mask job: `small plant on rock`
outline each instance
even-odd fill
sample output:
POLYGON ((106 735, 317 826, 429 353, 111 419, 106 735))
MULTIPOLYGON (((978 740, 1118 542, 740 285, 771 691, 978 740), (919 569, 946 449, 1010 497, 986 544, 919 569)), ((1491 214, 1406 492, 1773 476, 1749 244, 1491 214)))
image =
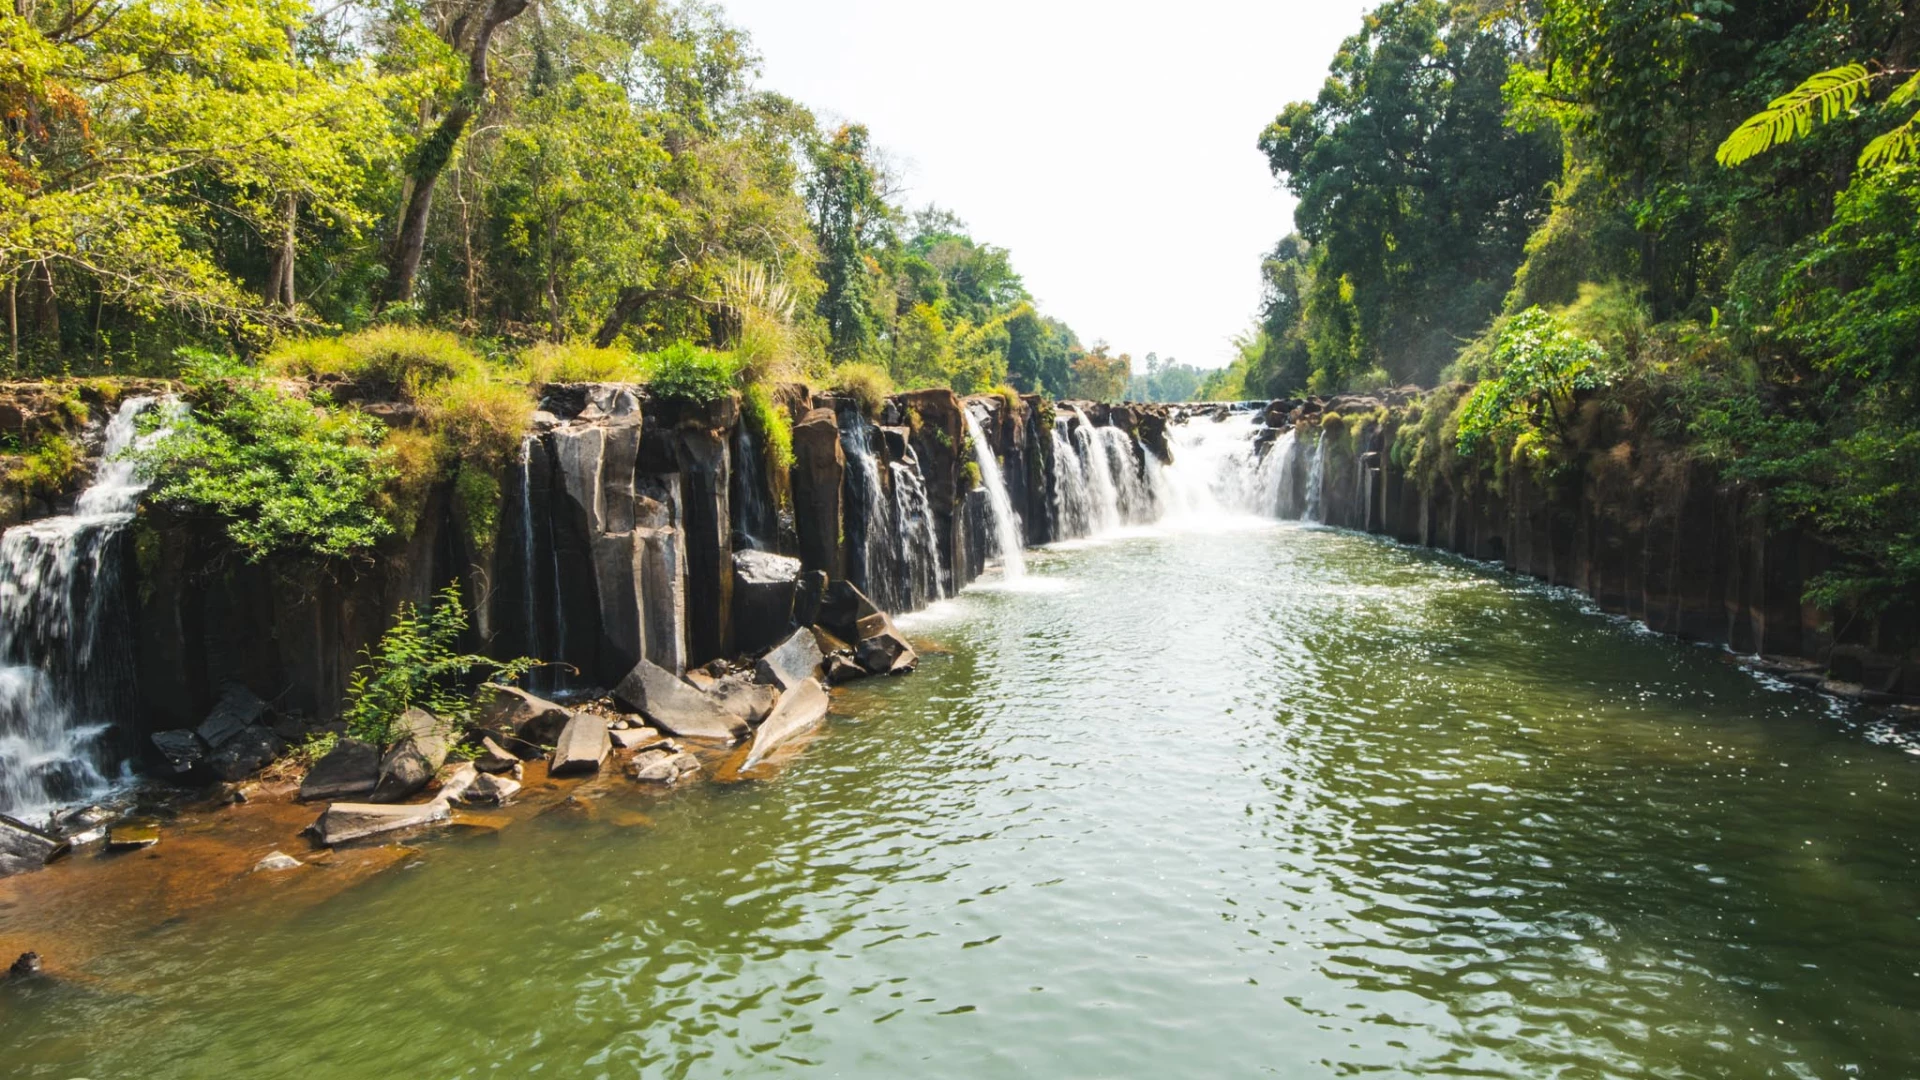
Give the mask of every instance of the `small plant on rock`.
POLYGON ((400 718, 411 708, 424 708, 450 729, 464 725, 472 713, 470 686, 478 672, 481 681, 512 682, 539 664, 525 657, 504 661, 457 651, 457 644, 469 625, 458 584, 450 584, 437 594, 436 601, 424 614, 411 603, 402 603, 392 626, 383 635, 375 648, 362 651, 366 661, 351 676, 345 718, 350 736, 384 748, 397 739, 400 718))

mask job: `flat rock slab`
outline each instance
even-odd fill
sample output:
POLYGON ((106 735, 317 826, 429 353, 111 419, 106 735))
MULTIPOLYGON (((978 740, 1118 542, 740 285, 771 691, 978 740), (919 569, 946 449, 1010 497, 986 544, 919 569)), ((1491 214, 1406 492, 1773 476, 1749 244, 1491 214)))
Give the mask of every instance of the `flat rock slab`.
POLYGON ((446 800, 437 799, 429 803, 404 805, 364 803, 336 803, 330 806, 312 828, 321 845, 330 846, 387 832, 444 823, 449 820, 451 813, 446 800))
POLYGON ((5 815, 0 815, 0 876, 37 869, 69 851, 69 843, 50 833, 5 815))
POLYGON ((753 681, 744 675, 731 675, 718 681, 708 694, 719 707, 753 725, 761 724, 777 704, 778 691, 772 686, 753 681))
POLYGON ((610 737, 616 748, 624 750, 643 750, 662 745, 670 745, 670 740, 666 735, 652 728, 641 727, 635 728, 614 730, 610 732, 610 737))
POLYGON ((650 661, 642 659, 614 691, 614 696, 622 705, 640 712, 659 728, 674 735, 729 743, 737 742, 749 732, 749 724, 721 708, 704 693, 650 661))
POLYGON ((134 821, 114 826, 108 832, 107 843, 109 850, 129 850, 150 847, 158 843, 161 837, 161 831, 158 823, 149 821, 134 821))
POLYGON ((755 674, 759 681, 785 691, 816 674, 824 658, 816 636, 810 628, 803 628, 791 634, 756 663, 755 674))
POLYGON ((299 789, 299 798, 303 800, 329 800, 352 795, 363 795, 374 790, 380 778, 381 756, 378 749, 371 744, 357 739, 343 738, 309 770, 299 789))
POLYGON ((816 679, 808 679, 785 693, 764 724, 756 731, 743 768, 752 768, 784 743, 818 725, 826 716, 830 703, 829 694, 816 679))
POLYGON ((248 726, 229 737, 207 755, 206 764, 217 777, 228 782, 235 782, 250 776, 272 762, 284 748, 284 742, 267 728, 256 726, 248 726))
POLYGON ((613 748, 605 719, 594 714, 582 712, 574 715, 559 735, 549 768, 549 776, 577 775, 597 772, 613 748))
POLYGON ((258 721, 266 711, 266 703, 245 686, 230 682, 224 687, 219 701, 197 730, 199 737, 210 747, 217 749, 230 739, 258 721))
POLYGON ((492 697, 482 706, 477 726, 489 731, 508 733, 539 746, 553 746, 574 713, 561 705, 514 687, 489 684, 483 690, 492 692, 492 697))

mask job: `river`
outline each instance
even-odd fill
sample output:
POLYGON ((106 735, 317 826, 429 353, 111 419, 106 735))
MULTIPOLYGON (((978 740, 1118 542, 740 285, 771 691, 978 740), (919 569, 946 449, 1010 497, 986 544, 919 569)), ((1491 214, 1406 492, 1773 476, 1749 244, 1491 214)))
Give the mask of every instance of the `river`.
POLYGON ((1718 652, 1651 635, 1566 596, 1485 568, 1333 530, 1219 518, 1032 553, 1024 581, 981 585, 905 622, 930 647, 918 673, 840 692, 828 731, 772 780, 698 786, 665 799, 621 795, 592 819, 552 813, 486 837, 429 836, 409 862, 316 906, 281 911, 268 890, 243 890, 214 914, 129 932, 94 963, 91 979, 0 989, 0 1075, 73 1077, 668 1076, 1044 1076, 1907 1077, 1918 1072, 1920 767, 1900 740, 1815 697, 1755 679, 1718 652))

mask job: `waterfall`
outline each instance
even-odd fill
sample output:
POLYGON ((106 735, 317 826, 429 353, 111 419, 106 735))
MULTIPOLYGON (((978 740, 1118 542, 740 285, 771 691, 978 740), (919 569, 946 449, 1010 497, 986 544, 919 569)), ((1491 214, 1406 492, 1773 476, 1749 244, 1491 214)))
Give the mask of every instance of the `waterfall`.
POLYGON ((895 519, 901 529, 903 586, 911 608, 923 607, 944 598, 946 594, 942 573, 933 513, 919 461, 909 445, 904 460, 892 463, 895 519))
POLYGON ((1302 520, 1319 523, 1324 522, 1323 496, 1326 464, 1325 455, 1326 432, 1323 427, 1316 441, 1309 473, 1309 478, 1302 520))
POLYGON ((1093 530, 1094 506, 1085 465, 1069 431, 1069 418, 1057 416, 1052 430, 1055 470, 1053 501, 1057 534, 1064 539, 1087 536, 1093 530))
POLYGON ((1107 531, 1117 528, 1123 523, 1118 493, 1113 482, 1109 458, 1096 428, 1076 409, 1071 412, 1077 422, 1073 431, 1078 466, 1085 472, 1086 486, 1092 498, 1092 511, 1088 534, 1107 531))
POLYGON ((1018 520, 1015 516, 999 465, 988 443, 982 428, 970 409, 963 408, 961 412, 964 417, 983 485, 987 491, 989 510, 999 554, 1002 560, 1004 577, 1008 579, 1022 578, 1025 573, 1023 549, 1018 520))
POLYGON ((109 764, 100 741, 129 705, 133 666, 120 572, 123 534, 148 483, 125 451, 160 437, 162 433, 138 434, 138 419, 156 400, 138 396, 124 402, 106 428, 103 456, 93 481, 79 497, 71 514, 22 524, 0 534, 0 812, 26 820, 44 820, 57 805, 98 797, 110 786, 105 771, 109 764))
POLYGON ((735 548, 772 551, 778 531, 778 520, 769 499, 763 462, 747 423, 743 421, 735 425, 733 433, 731 505, 736 519, 732 524, 735 548))
MULTIPOLYGON (((520 505, 518 538, 520 543, 519 564, 522 582, 524 641, 523 656, 543 657, 539 627, 539 609, 534 574, 536 556, 532 491, 532 450, 536 436, 528 433, 521 441, 518 460, 519 470, 520 505)), ((542 671, 528 676, 528 685, 532 687, 542 671)))
POLYGON ((846 530, 850 557, 847 577, 883 610, 899 613, 910 609, 911 598, 902 595, 895 546, 899 533, 881 469, 874 424, 857 411, 842 414, 841 443, 849 466, 844 476, 848 487, 846 530))

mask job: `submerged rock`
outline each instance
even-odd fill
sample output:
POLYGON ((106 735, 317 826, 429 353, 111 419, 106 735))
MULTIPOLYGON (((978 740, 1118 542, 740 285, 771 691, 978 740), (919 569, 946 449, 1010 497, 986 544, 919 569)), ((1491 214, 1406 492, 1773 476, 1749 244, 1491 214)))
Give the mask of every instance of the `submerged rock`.
POLYGON ((422 790, 444 764, 449 750, 449 740, 439 720, 424 710, 416 708, 407 710, 398 726, 406 733, 383 757, 378 781, 371 797, 376 802, 397 802, 422 790))
POLYGON ((381 756, 379 750, 371 744, 357 739, 343 738, 309 770, 299 789, 299 798, 303 800, 332 799, 349 795, 361 795, 373 791, 379 782, 381 771, 381 756))
POLYGON ((755 663, 755 676, 760 682, 775 686, 785 691, 814 676, 824 659, 815 633, 811 629, 802 628, 795 631, 755 663))
POLYGON ((559 735, 549 768, 549 776, 563 776, 597 772, 611 750, 611 743, 606 723, 602 717, 584 712, 575 715, 559 735))
POLYGON ((807 679, 785 693, 771 714, 755 733, 743 768, 751 768, 784 743, 819 724, 828 712, 830 700, 826 689, 816 679, 807 679))
POLYGON ((446 800, 436 799, 424 804, 397 805, 369 803, 335 803, 326 810, 311 828, 320 844, 330 846, 387 832, 441 823, 450 819, 451 813, 446 800))
POLYGON ((70 851, 70 844, 52 834, 5 815, 0 815, 0 877, 39 868, 70 851))
POLYGON ((482 707, 476 726, 488 732, 507 733, 542 747, 554 745, 573 714, 569 709, 518 688, 489 683, 482 691, 491 691, 492 697, 482 707))
POLYGON ((747 734, 749 728, 745 721, 721 708, 707 695, 671 673, 647 660, 641 660, 614 691, 614 696, 623 706, 640 712, 659 728, 674 735, 735 743, 747 734))
POLYGON ((9 967, 7 973, 8 978, 18 979, 32 977, 42 974, 43 968, 42 957, 36 952, 31 951, 20 954, 9 967))
POLYGON ((114 826, 108 832, 107 842, 109 850, 132 850, 149 847, 158 843, 160 839, 160 825, 155 821, 134 821, 114 826))
POLYGON ((611 731, 610 736, 615 747, 624 750, 642 750, 662 745, 671 745, 670 740, 662 733, 652 728, 641 727, 611 731))
POLYGON ((637 782, 672 784, 700 769, 700 761, 690 753, 664 748, 659 748, 640 752, 629 765, 629 775, 637 782))
POLYGON ((300 860, 276 850, 258 862, 253 868, 253 872, 276 872, 294 869, 304 865, 300 860))

